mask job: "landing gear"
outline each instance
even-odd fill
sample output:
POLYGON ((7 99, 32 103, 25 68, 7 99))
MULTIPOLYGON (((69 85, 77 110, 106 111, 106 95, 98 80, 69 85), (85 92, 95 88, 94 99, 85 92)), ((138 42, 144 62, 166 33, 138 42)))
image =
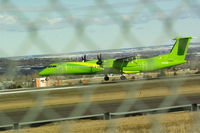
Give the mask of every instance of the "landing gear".
POLYGON ((105 75, 104 80, 106 81, 110 80, 109 79, 108 75, 105 75))
POLYGON ((122 80, 126 80, 127 78, 123 75, 121 75, 120 79, 122 80))

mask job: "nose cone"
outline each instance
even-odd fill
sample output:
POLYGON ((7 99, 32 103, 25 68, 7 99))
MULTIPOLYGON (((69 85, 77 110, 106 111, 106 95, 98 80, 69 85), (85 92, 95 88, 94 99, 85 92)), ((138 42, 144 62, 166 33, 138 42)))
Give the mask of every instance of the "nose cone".
POLYGON ((48 68, 46 68, 44 69, 40 72, 39 73, 40 76, 48 76, 52 74, 51 71, 50 72, 48 68))
POLYGON ((46 76, 46 74, 45 69, 39 72, 40 77, 41 76, 46 76))

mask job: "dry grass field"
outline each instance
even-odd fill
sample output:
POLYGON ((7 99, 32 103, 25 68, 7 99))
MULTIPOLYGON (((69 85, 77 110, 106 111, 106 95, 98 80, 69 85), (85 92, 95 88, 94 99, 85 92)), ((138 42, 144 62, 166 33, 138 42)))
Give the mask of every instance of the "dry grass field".
POLYGON ((68 132, 77 133, 127 133, 196 133, 200 132, 199 122, 198 120, 200 113, 198 112, 179 112, 175 113, 159 114, 155 115, 137 116, 133 117, 121 118, 110 120, 84 120, 70 121, 53 123, 51 124, 39 127, 31 128, 25 128, 17 130, 2 131, 1 133, 16 133, 14 132, 23 133, 58 133, 62 132, 64 133, 68 132))

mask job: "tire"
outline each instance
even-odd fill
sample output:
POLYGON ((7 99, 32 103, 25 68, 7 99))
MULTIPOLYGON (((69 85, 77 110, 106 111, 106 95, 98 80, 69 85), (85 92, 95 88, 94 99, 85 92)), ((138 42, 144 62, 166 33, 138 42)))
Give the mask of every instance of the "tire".
POLYGON ((106 75, 104 78, 105 81, 108 81, 109 79, 110 78, 106 75))
POLYGON ((123 75, 119 78, 122 80, 126 80, 127 78, 123 75))

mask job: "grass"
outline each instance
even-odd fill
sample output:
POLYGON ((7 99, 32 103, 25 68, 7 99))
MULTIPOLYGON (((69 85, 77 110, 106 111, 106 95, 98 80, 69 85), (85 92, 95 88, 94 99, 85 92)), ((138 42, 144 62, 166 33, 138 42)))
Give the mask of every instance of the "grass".
MULTIPOLYGON (((197 117, 199 114, 199 112, 179 112, 175 113, 159 114, 155 115, 137 116, 133 117, 121 118, 110 120, 84 120, 70 121, 53 123, 51 124, 39 127, 31 128, 26 128, 18 130, 19 132, 32 133, 58 133, 63 132, 63 133, 67 132, 78 133, 106 133, 110 131, 110 133, 148 133, 152 132, 167 133, 195 133, 200 132, 200 127, 194 125, 198 125, 197 117)), ((4 131, 0 133, 12 133, 16 131, 12 130, 9 130, 11 131, 4 131)))

